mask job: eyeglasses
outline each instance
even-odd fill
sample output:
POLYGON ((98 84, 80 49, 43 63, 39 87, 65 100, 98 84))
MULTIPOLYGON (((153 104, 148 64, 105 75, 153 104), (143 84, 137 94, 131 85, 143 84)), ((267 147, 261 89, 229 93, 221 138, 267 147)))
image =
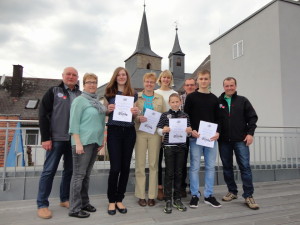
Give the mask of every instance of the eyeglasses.
POLYGON ((85 84, 92 85, 97 85, 97 82, 95 81, 88 81, 86 82, 85 83, 85 84))
POLYGON ((144 83, 149 84, 154 84, 156 82, 150 81, 144 81, 144 83))

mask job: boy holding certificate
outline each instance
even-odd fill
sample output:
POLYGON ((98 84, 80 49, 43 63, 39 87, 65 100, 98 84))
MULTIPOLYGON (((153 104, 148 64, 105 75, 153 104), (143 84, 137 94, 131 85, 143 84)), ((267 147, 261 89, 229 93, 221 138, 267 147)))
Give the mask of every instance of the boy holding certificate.
POLYGON ((165 193, 164 191, 166 204, 164 208, 164 212, 168 214, 172 212, 172 205, 180 211, 186 211, 186 208, 181 201, 181 192, 182 174, 184 163, 184 156, 186 148, 186 136, 191 134, 192 130, 190 126, 190 123, 188 115, 180 110, 181 101, 179 95, 174 93, 169 96, 169 104, 171 108, 170 110, 162 114, 159 122, 157 126, 158 127, 157 131, 163 138, 163 142, 165 161, 165 184, 164 182, 165 193), (172 202, 172 193, 173 182, 174 182, 173 205, 172 202))

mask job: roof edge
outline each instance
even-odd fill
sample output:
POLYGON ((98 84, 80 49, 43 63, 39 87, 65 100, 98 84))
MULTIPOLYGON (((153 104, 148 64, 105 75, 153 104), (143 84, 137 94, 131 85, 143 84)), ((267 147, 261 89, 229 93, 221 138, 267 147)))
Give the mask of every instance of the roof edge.
POLYGON ((240 25, 244 23, 259 13, 274 3, 278 1, 283 1, 291 3, 291 2, 283 0, 274 0, 268 3, 264 6, 258 10, 254 12, 254 13, 247 17, 243 20, 225 32, 219 36, 209 43, 210 46, 212 44, 226 35, 236 28, 240 26, 240 25))

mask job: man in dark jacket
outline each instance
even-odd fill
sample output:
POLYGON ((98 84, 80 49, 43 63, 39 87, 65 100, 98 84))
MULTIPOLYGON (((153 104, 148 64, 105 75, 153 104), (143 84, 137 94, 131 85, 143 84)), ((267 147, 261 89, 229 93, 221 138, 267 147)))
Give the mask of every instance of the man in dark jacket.
POLYGON ((53 180, 59 164, 62 155, 64 155, 64 162, 61 185, 60 186, 60 199, 61 201, 60 206, 69 208, 69 197, 70 183, 72 175, 72 154, 69 131, 69 119, 71 103, 81 93, 77 84, 78 80, 78 73, 76 69, 72 67, 68 67, 64 69, 62 76, 63 81, 59 86, 51 87, 45 94, 41 102, 39 110, 39 121, 41 136, 42 146, 46 151, 46 158, 44 164, 43 171, 40 179, 37 200, 38 211, 37 213, 39 217, 46 219, 52 218, 52 212, 48 209, 49 205, 48 199, 51 192, 53 180))
POLYGON ((237 186, 234 179, 233 164, 233 152, 234 152, 241 174, 243 185, 243 190, 244 192, 242 196, 245 198, 245 204, 252 209, 259 209, 259 205, 255 203, 253 196, 254 190, 252 178, 252 173, 250 165, 250 158, 249 145, 251 145, 253 141, 253 137, 256 127, 256 123, 258 119, 256 112, 247 98, 237 95, 236 88, 236 79, 232 77, 224 78, 223 85, 225 92, 219 97, 220 105, 220 130, 219 147, 220 155, 223 165, 223 175, 228 188, 228 193, 223 197, 222 201, 230 201, 237 198, 237 192, 238 194, 237 186))

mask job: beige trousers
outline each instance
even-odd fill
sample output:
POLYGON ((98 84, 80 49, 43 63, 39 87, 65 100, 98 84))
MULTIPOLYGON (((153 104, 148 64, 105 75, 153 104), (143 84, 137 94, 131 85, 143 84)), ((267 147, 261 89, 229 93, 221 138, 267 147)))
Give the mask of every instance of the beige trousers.
POLYGON ((135 147, 135 161, 136 159, 135 166, 135 195, 137 198, 144 199, 146 198, 145 194, 146 186, 146 176, 145 172, 147 151, 148 153, 149 175, 148 198, 153 199, 157 197, 158 179, 158 164, 159 154, 161 142, 161 137, 157 133, 153 134, 154 135, 141 131, 136 131, 137 135, 135 147))

